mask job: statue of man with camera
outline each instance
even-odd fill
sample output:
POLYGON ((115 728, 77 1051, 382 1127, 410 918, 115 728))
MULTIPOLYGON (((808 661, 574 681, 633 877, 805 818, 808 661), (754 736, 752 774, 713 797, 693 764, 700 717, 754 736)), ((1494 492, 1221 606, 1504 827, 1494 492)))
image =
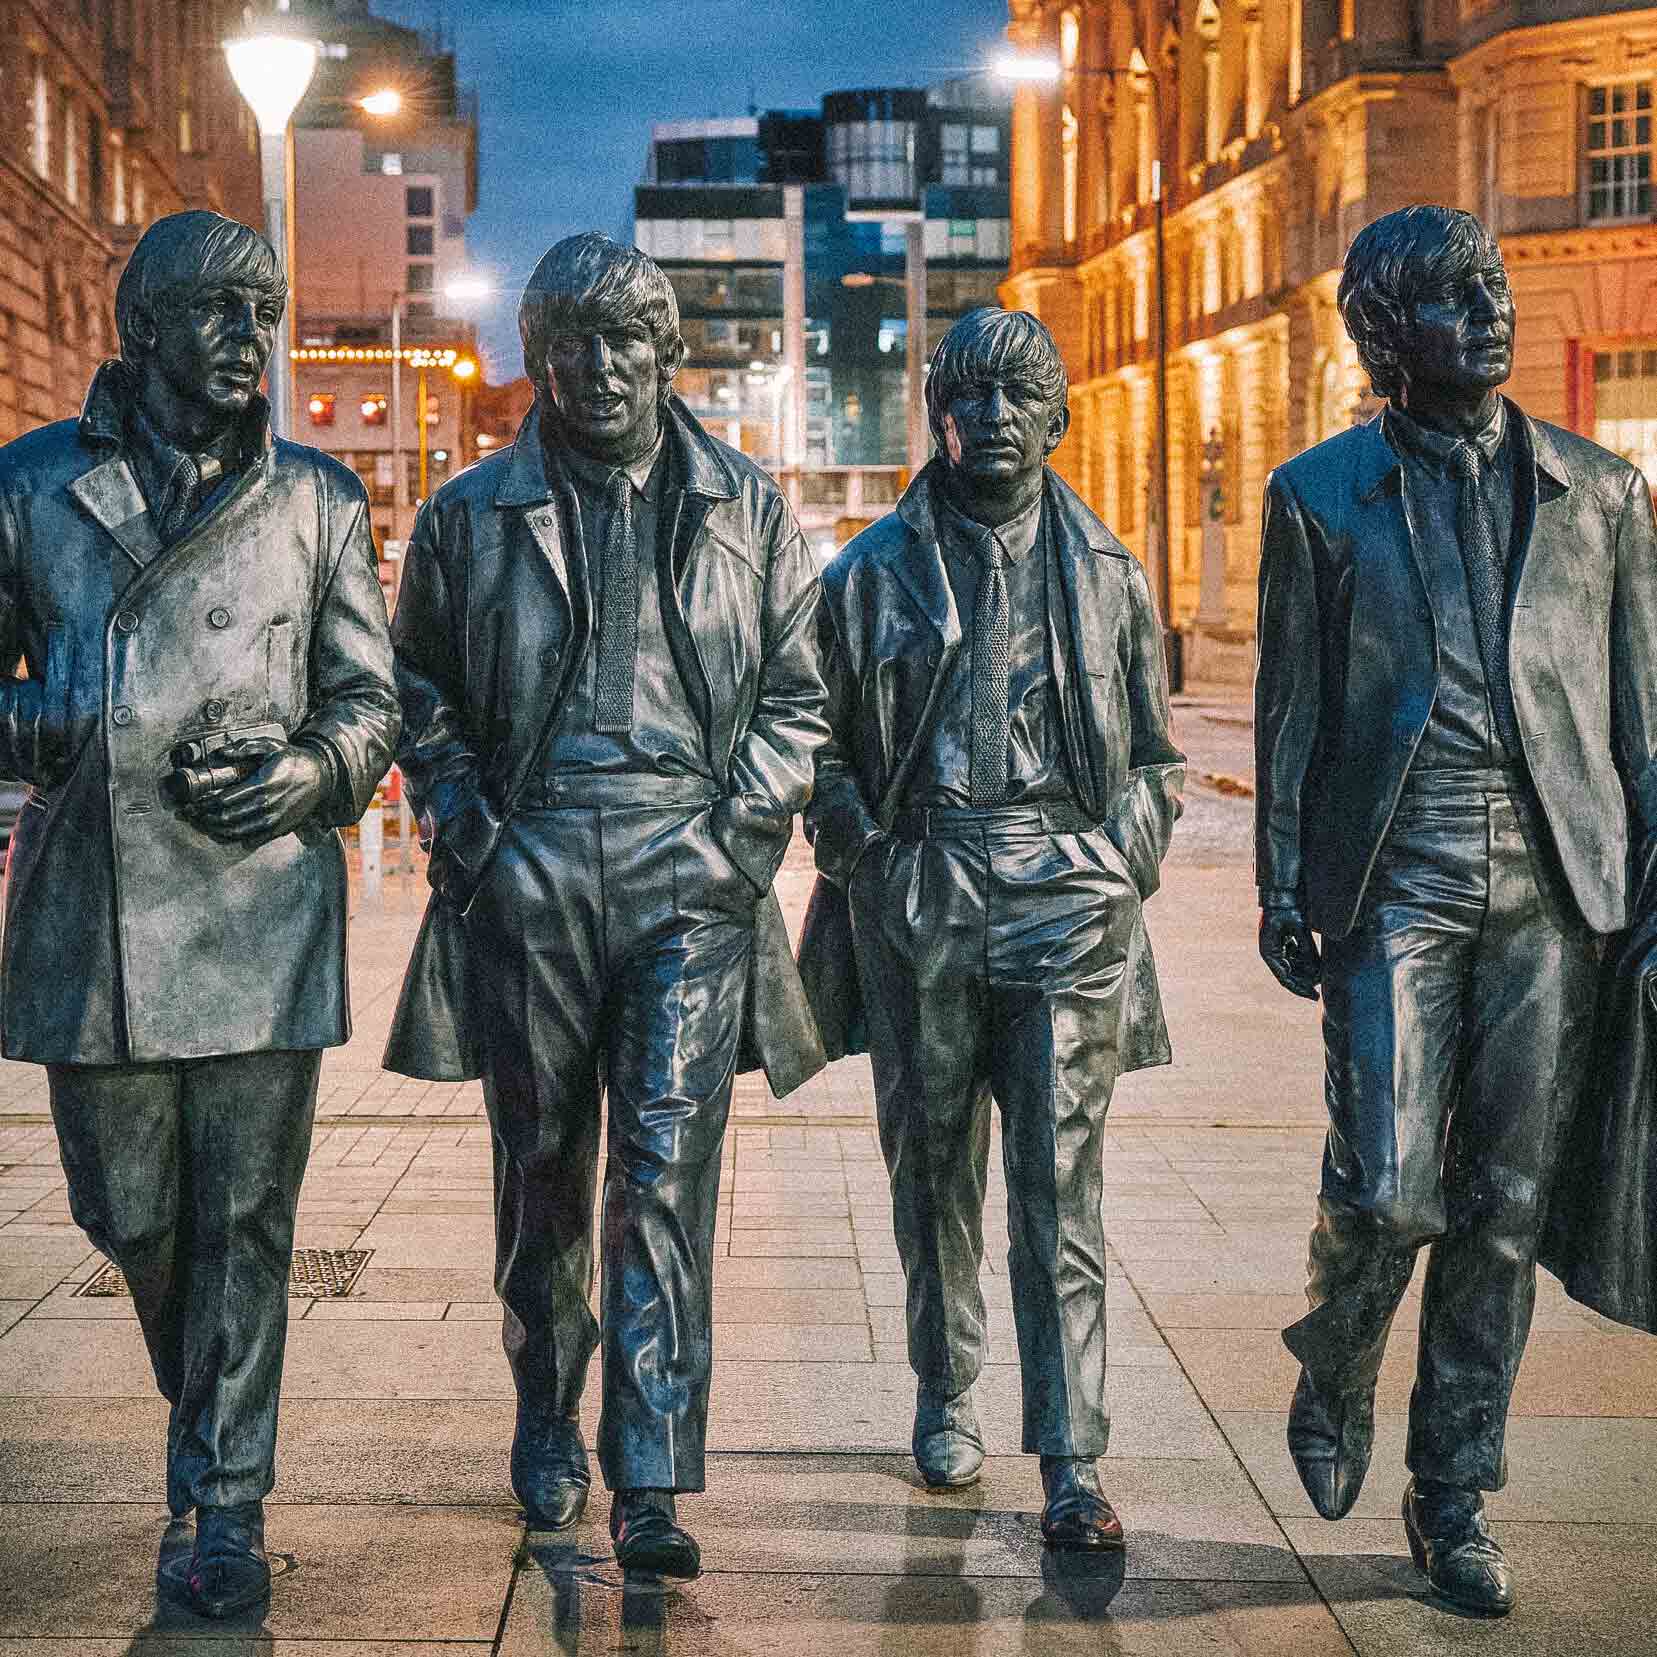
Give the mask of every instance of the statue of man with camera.
POLYGON ((322 1049, 347 1039, 346 870, 336 828, 359 818, 387 766, 399 726, 387 623, 360 481, 318 451, 272 440, 260 385, 288 291, 273 249, 251 229, 208 211, 163 217, 138 242, 116 292, 121 356, 98 369, 80 418, 49 425, 0 448, 0 654, 22 674, 0 680, 0 769, 32 784, 11 844, 0 977, 0 1051, 45 1066, 74 1219, 125 1274, 169 1416, 165 1563, 188 1556, 187 1569, 157 1573, 208 1617, 253 1608, 269 1594, 261 1500, 271 1487, 295 1206, 309 1146, 322 1049))

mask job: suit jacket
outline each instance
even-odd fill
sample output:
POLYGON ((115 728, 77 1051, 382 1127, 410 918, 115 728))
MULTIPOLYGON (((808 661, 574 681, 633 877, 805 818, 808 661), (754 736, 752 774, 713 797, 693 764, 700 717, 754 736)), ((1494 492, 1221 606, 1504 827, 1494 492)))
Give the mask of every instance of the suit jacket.
MULTIPOLYGON (((479 1076, 487 1034, 469 1011, 467 950, 462 919, 572 685, 592 630, 589 604, 573 602, 559 510, 546 469, 537 408, 530 410, 513 445, 446 482, 419 511, 392 628, 405 729, 398 756, 426 845, 434 891, 404 984, 384 1063, 394 1071, 438 1080, 479 1076), (555 609, 565 623, 555 636, 546 623, 555 609)), ((699 716, 722 796, 712 808, 711 832, 760 891, 743 1068, 763 1067, 779 1096, 806 1079, 824 1062, 771 885, 812 784, 814 751, 826 733, 815 627, 817 567, 780 489, 744 456, 709 436, 676 398, 667 404, 668 484, 661 509, 670 527, 657 543, 664 622, 681 681, 699 716)))
POLYGON ((358 820, 388 765, 399 722, 386 617, 362 486, 354 474, 314 449, 270 440, 257 409, 258 453, 244 471, 164 550, 122 447, 125 375, 118 363, 99 370, 80 420, 51 424, 0 449, 0 658, 25 661, 28 678, 0 680, 0 768, 31 783, 12 841, 6 880, 0 1045, 7 1057, 50 1063, 111 1064, 332 1045, 348 1039, 345 863, 335 827, 358 820), (303 829, 253 850, 215 841, 178 814, 157 787, 176 742, 218 727, 272 722, 327 753, 334 788, 303 829))
MULTIPOLYGON (((1273 471, 1266 492, 1261 568, 1256 696, 1257 798, 1256 867, 1262 902, 1300 902, 1313 929, 1340 938, 1354 926, 1367 881, 1437 694, 1438 671, 1433 563, 1416 544, 1405 511, 1400 466, 1377 420, 1319 444, 1273 471)), ((1573 433, 1532 420, 1508 404, 1519 445, 1510 594, 1509 667, 1524 758, 1573 894, 1589 927, 1604 934, 1627 922, 1631 836, 1640 858, 1657 822, 1657 542, 1650 493, 1642 474, 1623 459, 1573 433)))
MULTIPOLYGON (((816 791, 805 818, 820 873, 802 935, 800 968, 829 1054, 862 1051, 866 1046, 844 889, 865 846, 891 828, 948 675, 965 645, 936 530, 933 492, 941 487, 942 461, 933 460, 908 489, 894 512, 857 536, 824 572, 821 624, 831 737, 818 753, 816 791)), ((1077 800, 1122 850, 1143 898, 1154 892, 1181 800, 1185 759, 1172 743, 1161 629, 1142 567, 1056 474, 1046 471, 1043 504, 1049 572, 1048 648, 1058 692, 1061 737, 1077 800)), ((1130 955, 1131 983, 1122 1070, 1169 1061, 1153 956, 1141 920, 1130 955)))

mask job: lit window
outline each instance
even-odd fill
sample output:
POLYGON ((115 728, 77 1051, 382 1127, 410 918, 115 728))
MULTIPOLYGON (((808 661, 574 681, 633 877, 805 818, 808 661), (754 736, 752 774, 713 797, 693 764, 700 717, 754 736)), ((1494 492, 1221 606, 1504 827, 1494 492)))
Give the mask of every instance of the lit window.
POLYGON ((1592 87, 1588 94, 1586 138, 1586 218, 1592 221, 1649 218, 1651 210, 1652 86, 1648 80, 1592 87))
POLYGON ((1594 354, 1593 439, 1637 465, 1652 484, 1657 485, 1657 341, 1649 341, 1633 348, 1594 354))
POLYGON ((1079 54, 1080 27, 1078 14, 1074 11, 1066 11, 1060 17, 1060 57, 1062 67, 1066 73, 1073 72, 1077 66, 1079 54))
POLYGON ((970 183, 969 128, 963 124, 945 123, 940 126, 940 182, 946 185, 960 185, 970 183))
POLYGON ((403 159, 400 152, 382 152, 380 159, 380 169, 383 176, 400 176, 403 171, 403 159))
POLYGON ((31 116, 31 163, 34 171, 42 178, 50 177, 51 139, 50 129, 51 107, 50 86, 44 60, 36 58, 34 64, 31 116))
POLYGON ((383 394, 369 394, 362 398, 359 408, 362 423, 367 426, 383 426, 387 419, 387 397, 383 394))
POLYGON ((971 150, 974 155, 999 155, 1001 150, 1001 136, 999 127, 991 125, 974 125, 971 130, 971 150))
POLYGON ((1064 240, 1068 243, 1076 242, 1078 232, 1079 123, 1072 110, 1067 105, 1062 112, 1061 152, 1062 156, 1062 203, 1064 240))
POLYGON ((331 426, 335 423, 336 394, 332 393, 314 393, 308 398, 307 409, 311 425, 320 427, 331 426))

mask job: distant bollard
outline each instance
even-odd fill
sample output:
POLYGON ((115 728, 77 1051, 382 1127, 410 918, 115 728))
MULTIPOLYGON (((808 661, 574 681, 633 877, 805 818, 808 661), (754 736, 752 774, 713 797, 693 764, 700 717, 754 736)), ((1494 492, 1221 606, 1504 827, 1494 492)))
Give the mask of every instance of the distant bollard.
POLYGON ((400 844, 399 871, 404 877, 411 877, 414 871, 413 850, 414 829, 412 813, 405 793, 400 793, 398 801, 398 828, 400 844))
POLYGON ((365 903, 379 903, 383 901, 383 805, 377 792, 360 824, 359 833, 363 894, 365 903))

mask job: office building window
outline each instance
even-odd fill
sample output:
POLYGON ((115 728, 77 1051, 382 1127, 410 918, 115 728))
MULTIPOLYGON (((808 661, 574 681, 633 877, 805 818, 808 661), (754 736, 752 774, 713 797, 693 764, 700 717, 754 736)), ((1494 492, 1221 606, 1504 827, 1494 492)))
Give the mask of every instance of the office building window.
POLYGON ((380 172, 386 176, 400 176, 403 171, 403 159, 400 152, 383 152, 380 156, 380 172))
POLYGON ((434 266, 430 264, 411 264, 406 267, 406 279, 405 288, 408 293, 428 293, 434 290, 434 266))
POLYGON ((1648 481, 1657 486, 1657 341, 1647 341, 1630 348, 1594 354, 1593 435, 1596 441, 1625 457, 1643 471, 1648 481))
POLYGON ((1652 82, 1632 81, 1592 87, 1588 90, 1585 144, 1585 217, 1591 221, 1649 218, 1651 210, 1652 82))
POLYGON ((318 392, 311 395, 307 402, 307 411, 311 424, 318 427, 331 426, 335 424, 336 394, 329 392, 318 392))
POLYGON ((384 394, 370 393, 362 398, 359 405, 359 414, 364 425, 377 427, 385 425, 387 418, 387 398, 384 394))
POLYGON ((971 182, 970 139, 971 128, 963 124, 945 123, 940 126, 940 182, 946 185, 965 185, 971 182))
POLYGON ((407 254, 412 257, 431 257, 434 253, 434 227, 430 225, 416 225, 412 224, 406 227, 407 254))
POLYGON ((406 188, 406 208, 407 216, 412 219, 430 219, 434 213, 434 192, 431 186, 411 186, 406 188))

